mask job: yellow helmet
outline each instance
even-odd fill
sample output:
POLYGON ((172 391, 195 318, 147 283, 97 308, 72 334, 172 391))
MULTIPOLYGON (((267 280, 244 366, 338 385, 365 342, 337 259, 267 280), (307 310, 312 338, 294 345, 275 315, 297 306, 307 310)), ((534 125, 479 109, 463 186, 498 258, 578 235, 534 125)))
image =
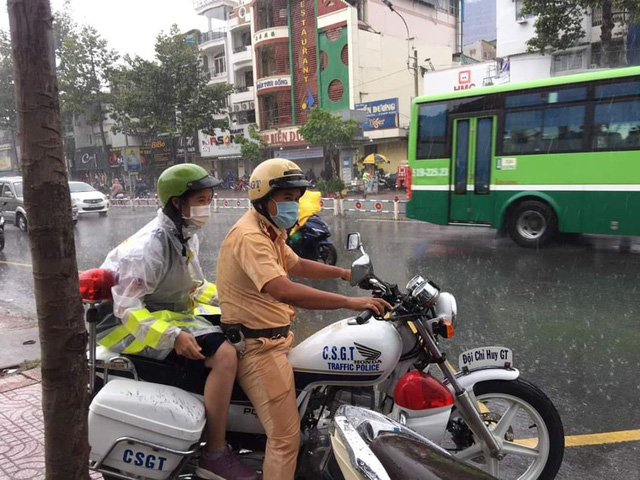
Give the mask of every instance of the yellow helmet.
POLYGON ((249 183, 249 198, 251 202, 256 202, 268 196, 272 191, 276 190, 294 188, 301 188, 303 193, 310 184, 306 179, 303 172, 297 164, 287 159, 281 158, 276 158, 267 160, 258 165, 251 175, 249 183))

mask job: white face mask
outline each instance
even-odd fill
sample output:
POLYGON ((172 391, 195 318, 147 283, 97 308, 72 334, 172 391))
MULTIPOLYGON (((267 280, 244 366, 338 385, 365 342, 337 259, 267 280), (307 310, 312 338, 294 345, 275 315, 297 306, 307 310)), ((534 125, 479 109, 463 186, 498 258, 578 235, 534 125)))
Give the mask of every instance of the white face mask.
POLYGON ((192 228, 200 228, 204 226, 210 219, 211 211, 210 205, 203 206, 190 206, 190 217, 183 217, 185 225, 192 228))

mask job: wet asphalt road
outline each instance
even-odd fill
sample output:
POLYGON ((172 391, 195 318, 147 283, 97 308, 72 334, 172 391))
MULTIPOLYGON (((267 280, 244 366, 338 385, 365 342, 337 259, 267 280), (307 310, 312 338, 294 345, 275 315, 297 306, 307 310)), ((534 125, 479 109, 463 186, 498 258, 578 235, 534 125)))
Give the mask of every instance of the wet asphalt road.
MULTIPOLYGON (((640 429, 640 382, 637 376, 640 364, 640 239, 600 236, 581 236, 564 239, 551 248, 539 251, 522 249, 506 238, 497 238, 495 231, 478 228, 442 227, 416 222, 397 222, 381 217, 349 217, 338 220, 326 213, 338 251, 339 265, 347 267, 357 255, 344 249, 347 232, 359 230, 378 276, 403 286, 413 275, 420 274, 456 296, 460 313, 456 337, 440 345, 454 360, 463 350, 488 345, 503 345, 513 349, 515 366, 521 370, 522 376, 539 386, 555 403, 561 415, 567 436, 640 429)), ((559 479, 640 479, 640 442, 567 448, 559 479)), ((82 217, 76 228, 76 245, 80 270, 99 266, 110 249, 146 223, 156 214, 153 208, 133 210, 113 210, 106 219, 93 216, 82 217)), ((31 272, 28 267, 0 263, 0 306, 36 317, 31 272)), ((201 235, 201 261, 205 272, 213 280, 217 253, 226 233, 240 215, 240 211, 216 213, 201 235)), ((312 312, 302 311, 294 323, 298 342, 318 329, 346 316, 346 311, 312 312)), ((27 236, 9 224, 6 228, 6 248, 0 255, 0 261, 29 265, 30 257, 27 236)), ((336 281, 318 281, 315 286, 345 294, 366 294, 336 281)))

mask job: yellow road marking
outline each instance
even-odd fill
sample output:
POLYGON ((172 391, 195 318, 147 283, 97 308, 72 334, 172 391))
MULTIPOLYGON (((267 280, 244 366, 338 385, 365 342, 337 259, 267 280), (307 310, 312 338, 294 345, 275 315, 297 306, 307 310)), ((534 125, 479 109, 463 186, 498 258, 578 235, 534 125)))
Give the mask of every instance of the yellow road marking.
POLYGON ((8 265, 25 267, 29 268, 33 268, 31 264, 26 264, 13 262, 5 261, 0 260, 0 264, 4 264, 8 265))
POLYGON ((617 443, 636 441, 640 441, 640 429, 630 430, 579 435, 569 436, 565 437, 565 446, 571 447, 617 443))
MULTIPOLYGON (((571 447, 590 446, 625 442, 640 441, 640 429, 635 430, 630 430, 578 435, 568 436, 565 437, 565 447, 571 447)), ((537 446, 538 438, 527 438, 525 439, 515 439, 514 443, 533 448, 537 446)))

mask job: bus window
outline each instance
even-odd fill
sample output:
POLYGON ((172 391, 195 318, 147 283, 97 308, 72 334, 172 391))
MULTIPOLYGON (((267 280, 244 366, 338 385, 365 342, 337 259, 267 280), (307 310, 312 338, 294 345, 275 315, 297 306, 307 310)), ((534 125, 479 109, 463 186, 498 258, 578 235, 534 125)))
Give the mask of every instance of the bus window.
POLYGON ((636 149, 640 148, 640 100, 601 104, 595 106, 593 125, 593 147, 596 149, 608 149, 612 150, 631 149, 636 149))
POLYGON ((469 141, 470 121, 466 119, 458 121, 457 126, 456 148, 455 169, 455 188, 454 190, 456 194, 463 194, 467 192, 467 181, 469 152, 469 141))
POLYGON ((632 81, 630 82, 621 82, 604 85, 595 86, 595 100, 601 100, 618 97, 631 96, 640 96, 640 81, 632 81))
POLYGON ((561 90, 534 92, 536 93, 516 94, 507 96, 505 102, 505 107, 510 108, 532 106, 586 100, 587 96, 587 87, 574 88, 561 90))
POLYGON ((477 124, 476 147, 475 180, 474 190, 476 194, 489 194, 490 172, 492 158, 493 124, 493 118, 489 117, 479 119, 477 124))
POLYGON ((543 136, 543 149, 547 152, 579 151, 583 150, 583 145, 585 118, 585 106, 581 105, 579 106, 571 106, 551 108, 547 108, 544 113, 543 136))
POLYGON ((502 154, 508 154, 537 153, 541 151, 542 128, 543 110, 528 110, 530 111, 512 112, 505 114, 504 133, 503 139, 502 154))
POLYGON ((419 123, 417 153, 417 159, 443 158, 447 157, 446 148, 446 133, 447 107, 446 103, 433 103, 420 106, 418 124, 419 123))

